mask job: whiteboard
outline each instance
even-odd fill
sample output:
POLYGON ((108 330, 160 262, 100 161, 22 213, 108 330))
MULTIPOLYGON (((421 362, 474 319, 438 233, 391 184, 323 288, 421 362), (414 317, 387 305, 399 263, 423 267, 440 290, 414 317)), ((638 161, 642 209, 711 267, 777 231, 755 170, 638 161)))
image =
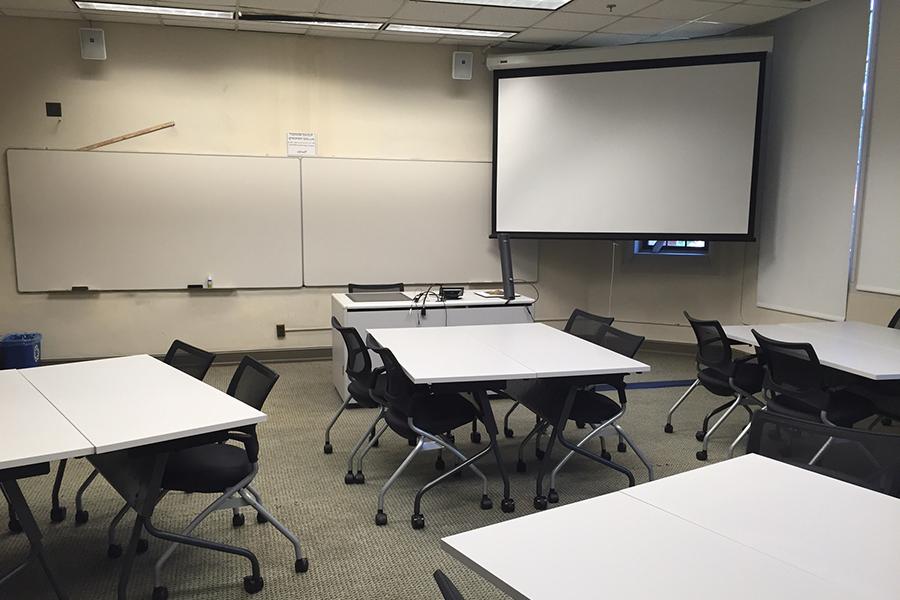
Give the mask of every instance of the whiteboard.
POLYGON ((185 289, 188 285, 205 284, 209 276, 217 288, 263 288, 296 287, 303 285, 299 159, 256 157, 10 149, 7 154, 18 288, 21 292, 67 290, 79 285, 95 290, 185 289))
MULTIPOLYGON (((304 221, 304 283, 309 286, 339 286, 349 282, 368 283, 402 281, 408 283, 472 283, 501 281, 497 241, 488 238, 491 232, 491 163, 331 158, 302 158, 303 217, 304 221)), ((533 281, 537 279, 537 247, 535 242, 517 241, 513 246, 515 278, 533 281)))

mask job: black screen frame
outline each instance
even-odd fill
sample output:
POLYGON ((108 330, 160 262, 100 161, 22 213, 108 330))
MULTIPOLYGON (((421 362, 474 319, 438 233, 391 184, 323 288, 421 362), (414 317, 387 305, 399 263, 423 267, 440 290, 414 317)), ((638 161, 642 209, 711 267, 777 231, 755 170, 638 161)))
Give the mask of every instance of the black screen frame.
POLYGON ((491 239, 500 233, 508 234, 510 238, 523 239, 598 239, 617 240, 662 239, 689 239, 711 241, 755 241, 756 212, 764 109, 767 52, 747 52, 716 55, 706 55, 553 66, 493 70, 492 176, 491 239), (497 173, 499 84, 500 80, 526 77, 653 69, 753 62, 759 63, 756 113, 747 232, 715 234, 691 232, 585 232, 497 231, 497 173))

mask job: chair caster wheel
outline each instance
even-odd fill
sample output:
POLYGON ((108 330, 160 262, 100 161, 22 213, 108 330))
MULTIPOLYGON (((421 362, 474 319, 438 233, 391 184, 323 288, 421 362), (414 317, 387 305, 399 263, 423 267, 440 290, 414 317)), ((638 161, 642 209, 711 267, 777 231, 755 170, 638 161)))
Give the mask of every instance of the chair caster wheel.
POLYGON ((424 515, 420 514, 413 514, 411 518, 411 522, 412 528, 417 530, 425 528, 425 520, 424 515))
POLYGON ((365 482, 365 477, 362 471, 358 471, 353 477, 353 483, 356 484, 364 484, 365 482))
POLYGON ((508 428, 504 428, 504 436, 507 438, 513 438, 514 436, 514 432, 512 429, 508 428))
POLYGON ((517 462, 516 467, 516 472, 519 473, 523 473, 527 472, 527 466, 525 462, 521 460, 517 462))
POLYGON ((502 512, 507 513, 511 513, 515 511, 515 503, 514 499, 510 498, 504 498, 501 502, 501 508, 502 512))
POLYGON ((543 459, 545 455, 545 451, 540 449, 536 449, 535 451, 535 455, 537 459, 541 460, 543 459))
POLYGON ((884 426, 891 426, 893 422, 891 418, 890 418, 884 417, 886 418, 882 418, 881 423, 884 426))
POLYGON ((331 443, 327 442, 326 442, 323 448, 323 453, 327 455, 329 455, 333 453, 333 447, 331 443))
POLYGON ((63 522, 66 518, 67 511, 66 507, 51 508, 50 514, 51 522, 56 523, 63 522))
POLYGON ((256 516, 256 520, 258 524, 264 524, 268 523, 268 519, 262 514, 257 512, 256 516))
POLYGON ((232 517, 232 527, 242 527, 245 523, 245 516, 242 514, 234 514, 232 517))
POLYGON ((576 422, 576 427, 579 429, 584 429, 586 425, 584 422, 576 422))
POLYGON ((302 558, 295 560, 294 568, 296 573, 304 573, 308 571, 309 567, 309 562, 307 558, 302 558))
POLYGON ((697 431, 695 434, 695 439, 698 441, 702 442, 705 438, 706 432, 702 431, 697 431))
POLYGON ((372 442, 371 447, 375 448, 379 447, 380 440, 377 439, 372 442))
POLYGON ((493 508, 493 504, 491 499, 487 495, 483 495, 480 502, 480 508, 483 510, 489 510, 493 508))
POLYGON ((605 451, 602 451, 600 455, 602 459, 607 460, 611 460, 611 455, 608 451, 604 450, 605 451))
POLYGON ((81 525, 87 523, 89 519, 89 512, 82 510, 77 510, 75 516, 75 525, 81 525))
POLYGON ((8 528, 11 534, 20 534, 23 530, 21 524, 17 519, 10 519, 8 523, 8 528))
POLYGON ((470 439, 472 443, 477 444, 481 443, 482 438, 480 432, 475 431, 470 434, 470 439))
POLYGON ((555 504, 559 502, 559 495, 555 489, 548 490, 547 499, 547 503, 555 504))
POLYGON ((442 457, 439 456, 435 462, 435 469, 439 471, 444 471, 446 466, 444 461, 442 457))
POLYGON ((168 596, 168 592, 167 588, 163 586, 154 587, 152 594, 152 600, 167 600, 168 596))
POLYGON ((244 578, 243 583, 245 591, 249 594, 254 594, 262 590, 264 586, 264 579, 260 576, 248 576, 244 578))
POLYGON ((707 459, 707 451, 697 451, 696 456, 697 460, 702 461, 706 461, 707 459))
POLYGON ((546 509, 548 504, 547 497, 545 496, 536 496, 533 502, 534 508, 541 511, 546 509))
POLYGON ((351 485, 355 483, 355 477, 353 473, 348 471, 348 472, 344 477, 344 483, 348 485, 351 485))
POLYGON ((136 549, 136 554, 141 554, 146 553, 149 548, 149 540, 141 538, 143 539, 139 539, 136 549))
POLYGON ((378 526, 382 526, 386 525, 388 521, 387 516, 381 509, 376 513, 375 520, 375 524, 378 526))
POLYGON ((448 440, 451 445, 455 445, 455 437, 453 434, 449 434, 447 438, 448 440))
POLYGON ((620 453, 624 453, 627 451, 627 447, 625 443, 623 442, 619 442, 617 446, 617 451, 620 453))
POLYGON ((674 429, 671 423, 667 423, 664 427, 664 432, 667 433, 673 433, 674 429))
POLYGON ((408 446, 413 447, 416 445, 416 441, 413 439, 408 439, 408 446))
POLYGON ((122 547, 117 544, 110 544, 107 549, 107 554, 108 558, 115 559, 121 557, 122 553, 122 547))

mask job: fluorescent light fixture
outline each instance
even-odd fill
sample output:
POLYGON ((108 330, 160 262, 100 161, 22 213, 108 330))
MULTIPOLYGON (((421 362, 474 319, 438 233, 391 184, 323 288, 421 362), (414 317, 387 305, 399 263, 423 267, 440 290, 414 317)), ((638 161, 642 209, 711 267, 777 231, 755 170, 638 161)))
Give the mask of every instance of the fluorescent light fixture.
POLYGON ((569 3, 572 0, 420 0, 418 1, 474 5, 493 6, 512 8, 519 8, 549 10, 555 10, 569 3))
POLYGON ((420 34, 426 34, 448 36, 478 37, 489 38, 509 38, 514 36, 517 32, 472 29, 449 27, 440 27, 404 24, 389 24, 385 29, 387 31, 420 34))
POLYGON ((298 20, 277 20, 276 22, 282 24, 295 25, 329 27, 372 30, 379 30, 383 25, 383 23, 377 22, 336 21, 330 21, 312 20, 308 21, 298 20))
POLYGON ((75 4, 79 9, 88 10, 133 13, 180 17, 195 17, 221 19, 233 19, 235 14, 231 11, 171 7, 163 6, 99 2, 75 0, 75 4))

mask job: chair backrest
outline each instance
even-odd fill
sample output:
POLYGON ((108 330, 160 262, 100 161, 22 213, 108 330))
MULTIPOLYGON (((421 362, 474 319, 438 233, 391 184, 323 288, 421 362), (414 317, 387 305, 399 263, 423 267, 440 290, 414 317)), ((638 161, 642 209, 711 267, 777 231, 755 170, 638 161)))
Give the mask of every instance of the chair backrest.
POLYGON ((404 292, 404 283, 373 284, 364 284, 348 283, 348 293, 361 292, 390 292, 394 291, 399 292, 404 292))
POLYGON ((698 365, 709 367, 728 372, 733 364, 731 346, 722 326, 718 320, 705 320, 695 319, 684 310, 684 315, 689 322, 697 341, 697 353, 696 357, 698 365))
POLYGON ((414 410, 416 386, 404 372, 399 362, 390 350, 381 346, 372 336, 368 335, 366 340, 368 348, 379 355, 385 369, 383 399, 388 408, 398 411, 406 415, 412 415, 414 410))
POLYGON ((748 437, 747 451, 793 465, 896 497, 900 497, 900 435, 856 429, 843 428, 795 418, 766 410, 755 412, 748 437), (827 448, 822 450, 827 441, 831 440, 827 448))
POLYGON ((372 369, 371 357, 357 329, 353 327, 343 327, 335 317, 332 317, 331 322, 333 328, 338 331, 342 338, 345 346, 347 355, 346 359, 345 372, 351 380, 361 380, 370 376, 372 369))
POLYGON ((632 358, 635 356, 645 340, 645 337, 632 334, 608 325, 605 325, 600 335, 600 340, 599 345, 627 357, 632 358))
POLYGON ((599 344, 606 327, 613 323, 614 318, 604 316, 596 315, 580 309, 574 309, 569 318, 564 328, 564 331, 592 342, 599 344))
POLYGON ((893 316, 889 322, 888 326, 889 328, 900 329, 900 309, 898 309, 893 316))
POLYGON ((818 411, 827 410, 830 397, 825 390, 826 386, 825 373, 811 344, 803 342, 785 342, 772 339, 762 335, 757 330, 751 330, 759 345, 759 350, 765 369, 763 388, 769 393, 780 394, 801 402, 818 411))
POLYGON ((167 364, 200 380, 204 379, 215 358, 215 354, 206 351, 176 339, 172 343, 163 360, 167 364))
POLYGON ((278 374, 250 356, 244 356, 238 366, 227 388, 227 394, 260 411, 267 397, 279 378, 278 374))
POLYGON ((444 600, 465 600, 459 591, 445 574, 440 570, 436 570, 433 575, 444 600))

